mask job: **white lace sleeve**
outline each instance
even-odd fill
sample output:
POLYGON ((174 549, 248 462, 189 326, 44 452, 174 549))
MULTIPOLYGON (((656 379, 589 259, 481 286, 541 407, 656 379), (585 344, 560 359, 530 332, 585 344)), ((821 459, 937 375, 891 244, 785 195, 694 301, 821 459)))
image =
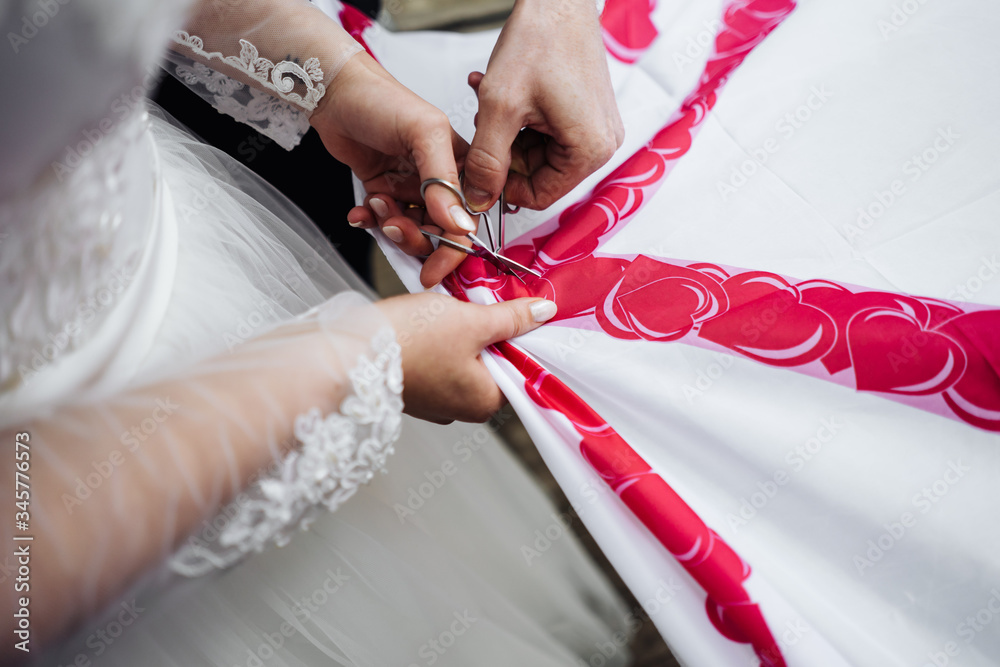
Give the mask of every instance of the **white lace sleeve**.
POLYGON ((164 63, 164 69, 213 106, 216 110, 250 126, 285 149, 290 150, 297 146, 309 128, 309 117, 304 111, 281 98, 247 85, 190 58, 171 52, 164 63))
POLYGON ((219 522, 208 522, 210 534, 194 535, 180 548, 170 563, 174 571, 187 576, 200 576, 214 570, 229 567, 251 552, 260 551, 271 542, 280 546, 287 545, 297 527, 306 530, 322 506, 332 512, 354 495, 360 486, 372 479, 376 471, 382 471, 399 435, 402 410, 402 376, 400 347, 391 328, 385 328, 378 333, 372 343, 375 359, 363 356, 349 374, 352 391, 341 403, 339 411, 325 416, 316 408, 296 418, 294 432, 299 446, 237 498, 221 514, 225 527, 216 533, 214 528, 219 522))
POLYGON ((233 3, 202 2, 186 29, 173 33, 173 49, 168 52, 164 68, 221 112, 249 125, 288 150, 297 145, 309 127, 309 118, 326 93, 326 87, 351 57, 363 50, 338 24, 304 0, 242 0, 235 12, 233 3))

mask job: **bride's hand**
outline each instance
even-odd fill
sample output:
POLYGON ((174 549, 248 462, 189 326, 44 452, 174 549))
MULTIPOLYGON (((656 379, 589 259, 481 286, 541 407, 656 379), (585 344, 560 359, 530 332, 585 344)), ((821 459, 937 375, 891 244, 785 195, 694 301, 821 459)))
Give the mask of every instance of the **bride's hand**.
MULTIPOLYGON (((398 82, 367 54, 361 53, 351 58, 335 78, 310 119, 331 155, 351 168, 370 194, 381 193, 386 200, 425 205, 431 222, 456 241, 477 227, 454 194, 441 187, 428 188, 425 201, 420 192, 420 183, 429 178, 440 178, 458 184, 457 158, 463 159, 469 146, 452 128, 445 114, 398 82)), ((466 254, 443 246, 433 253, 420 274, 425 287, 437 284, 460 264, 466 254)), ((403 220, 406 241, 399 245, 412 255, 429 255, 434 249, 417 229, 403 220)), ((358 225, 356 209, 351 224, 358 225)), ((375 224, 367 213, 368 224, 375 224)), ((381 226, 386 220, 376 220, 381 226)))
POLYGON ((440 423, 455 421, 484 422, 504 404, 503 395, 480 358, 481 351, 491 344, 527 333, 555 315, 556 305, 544 299, 523 298, 486 306, 468 303, 436 293, 423 293, 387 299, 376 304, 394 325, 402 350, 404 411, 412 416, 440 423))

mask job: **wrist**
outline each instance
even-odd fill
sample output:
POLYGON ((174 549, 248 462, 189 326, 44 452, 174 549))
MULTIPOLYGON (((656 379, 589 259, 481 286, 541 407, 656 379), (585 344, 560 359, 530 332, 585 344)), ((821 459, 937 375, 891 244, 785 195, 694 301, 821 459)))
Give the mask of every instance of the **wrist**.
POLYGON ((310 125, 319 131, 322 126, 328 126, 331 119, 331 112, 335 105, 334 99, 342 96, 345 89, 350 87, 350 81, 357 78, 359 68, 364 68, 363 61, 371 58, 364 52, 364 48, 345 32, 341 31, 342 34, 338 35, 337 56, 333 58, 328 70, 325 74, 325 93, 319 101, 309 119, 310 125))

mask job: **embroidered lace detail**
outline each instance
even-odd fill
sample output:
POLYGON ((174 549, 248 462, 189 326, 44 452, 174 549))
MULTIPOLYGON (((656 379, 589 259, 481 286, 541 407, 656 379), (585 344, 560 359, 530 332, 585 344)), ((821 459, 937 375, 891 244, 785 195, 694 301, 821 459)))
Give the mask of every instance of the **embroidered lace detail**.
POLYGON ((341 402, 339 411, 324 417, 316 407, 296 419, 294 433, 301 446, 292 452, 261 480, 253 485, 211 523, 216 526, 220 517, 232 517, 214 540, 191 537, 172 559, 171 569, 185 576, 198 576, 233 565, 250 552, 260 551, 270 542, 283 546, 289 542, 296 527, 306 530, 315 518, 320 505, 332 512, 354 495, 360 486, 373 478, 375 471, 382 471, 401 429, 402 391, 401 351, 392 329, 387 327, 378 332, 372 342, 374 361, 362 355, 350 375, 353 392, 341 402))
POLYGON ((71 143, 33 187, 0 204, 0 395, 30 382, 53 362, 84 344, 118 304, 131 283, 149 233, 154 180, 148 135, 149 119, 141 104, 116 123, 107 118, 81 134, 71 143))
POLYGON ((273 62, 260 56, 257 48, 247 40, 240 39, 241 50, 239 56, 226 56, 219 52, 205 52, 202 38, 190 35, 187 31, 176 31, 173 37, 175 42, 190 49, 196 54, 208 60, 217 59, 231 66, 273 92, 283 99, 299 106, 308 111, 314 110, 325 93, 325 87, 322 82, 324 75, 318 58, 313 57, 306 60, 303 66, 291 61, 273 62), (304 96, 294 92, 297 83, 305 86, 306 90, 304 96))
POLYGON ((218 111, 254 128, 286 149, 294 148, 309 128, 309 121, 305 113, 283 100, 263 91, 245 85, 222 73, 213 70, 198 61, 188 64, 177 64, 171 73, 212 104, 218 111))

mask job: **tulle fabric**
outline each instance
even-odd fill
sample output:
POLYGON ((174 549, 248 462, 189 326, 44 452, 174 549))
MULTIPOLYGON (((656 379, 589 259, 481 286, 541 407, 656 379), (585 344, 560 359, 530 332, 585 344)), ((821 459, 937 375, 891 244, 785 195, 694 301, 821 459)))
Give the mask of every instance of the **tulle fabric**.
POLYGON ((317 228, 287 198, 220 150, 210 147, 180 127, 163 111, 151 103, 152 131, 167 187, 172 196, 178 229, 176 277, 172 286, 172 294, 157 338, 147 357, 144 381, 168 374, 178 358, 204 358, 225 352, 318 305, 335 294, 350 289, 372 298, 372 294, 317 228))
POLYGON ((451 666, 570 665, 612 652, 608 665, 626 665, 626 615, 570 535, 560 529, 549 550, 529 563, 521 551, 559 523, 560 518, 486 426, 439 427, 407 419, 397 453, 390 459, 388 475, 380 476, 337 512, 319 520, 285 547, 252 556, 237 567, 201 579, 170 582, 166 595, 136 596, 135 606, 144 610, 109 648, 99 633, 115 623, 123 607, 117 605, 64 646, 60 665, 84 654, 101 666, 274 665, 301 667, 320 665, 447 665, 451 666), (408 497, 428 495, 422 506, 408 497), (400 506, 407 508, 418 507, 400 519, 400 506))
MULTIPOLYGON (((234 568, 190 582, 161 567, 44 658, 65 665, 84 655, 96 665, 256 665, 255 659, 278 665, 496 664, 568 665, 613 648, 608 664, 625 664, 626 611, 544 497, 485 426, 438 427, 406 420, 402 438, 382 475, 333 514, 324 514, 287 546, 252 554, 234 568), (524 556, 545 532, 557 536, 539 559, 524 556)), ((223 372, 246 362, 240 351, 263 340, 288 341, 288 321, 358 282, 325 239, 297 209, 226 156, 200 143, 153 110, 151 122, 162 186, 174 208, 166 215, 176 223, 176 261, 169 298, 146 357, 125 386, 223 372)), ((381 319, 355 296, 345 306, 342 295, 327 325, 342 372, 364 349, 381 319)), ((218 430, 224 394, 204 403, 200 417, 206 430, 218 430)), ((211 472, 217 494, 238 481, 231 469, 224 466, 211 472)), ((211 539, 218 515, 210 511, 195 534, 211 539)), ((288 375, 308 359, 286 356, 288 375)), ((271 441, 274 461, 282 456, 281 442, 271 441)), ((218 506, 218 496, 200 499, 205 508, 218 506)), ((130 518, 125 506, 117 518, 126 529, 130 518)), ((97 531, 94 543, 107 544, 108 533, 97 531)), ((101 599, 91 586, 85 595, 101 599)), ((169 503, 165 516, 178 511, 169 503)))

